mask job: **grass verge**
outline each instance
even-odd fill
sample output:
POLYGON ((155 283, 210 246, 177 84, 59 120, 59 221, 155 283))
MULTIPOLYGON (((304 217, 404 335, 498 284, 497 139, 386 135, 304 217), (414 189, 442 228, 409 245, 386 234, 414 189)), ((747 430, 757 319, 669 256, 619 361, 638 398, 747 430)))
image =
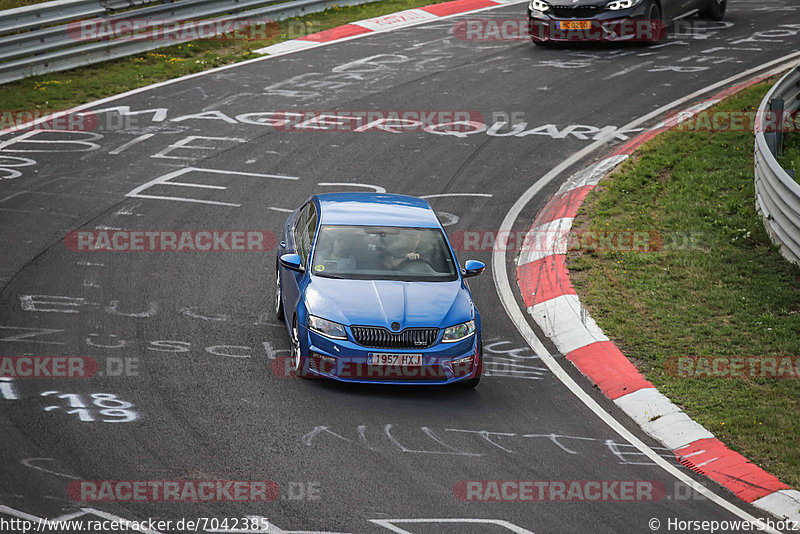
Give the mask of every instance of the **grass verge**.
MULTIPOLYGON (((678 356, 800 356, 800 269, 787 262, 771 245, 754 205, 753 160, 753 135, 749 132, 698 132, 670 131, 652 140, 589 195, 575 222, 575 231, 655 231, 663 235, 693 235, 695 245, 643 253, 575 251, 568 253, 568 265, 577 293, 608 336, 663 393, 732 448, 791 486, 800 487, 800 379, 732 378, 680 378, 666 371, 667 360, 678 356)), ((714 110, 754 111, 770 86, 762 83, 720 103, 714 110)))
POLYGON ((251 51, 276 43, 359 20, 375 17, 407 9, 438 3, 443 0, 383 0, 357 6, 336 6, 329 10, 278 22, 278 29, 274 38, 267 40, 204 40, 162 48, 152 52, 65 71, 28 78, 0 86, 0 110, 53 111, 67 109, 77 105, 162 81, 260 56, 251 51))
POLYGON ((0 10, 4 10, 16 8, 45 2, 51 0, 0 0, 0 10))

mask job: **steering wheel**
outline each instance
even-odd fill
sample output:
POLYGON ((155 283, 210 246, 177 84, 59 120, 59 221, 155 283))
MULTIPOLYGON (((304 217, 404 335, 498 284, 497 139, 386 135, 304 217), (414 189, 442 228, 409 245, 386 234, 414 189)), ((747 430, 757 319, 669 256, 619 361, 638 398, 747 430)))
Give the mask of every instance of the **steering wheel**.
POLYGON ((406 257, 398 264, 397 269, 400 270, 404 270, 410 265, 421 263, 428 265, 435 273, 437 270, 429 259, 419 256, 418 260, 412 260, 406 257))

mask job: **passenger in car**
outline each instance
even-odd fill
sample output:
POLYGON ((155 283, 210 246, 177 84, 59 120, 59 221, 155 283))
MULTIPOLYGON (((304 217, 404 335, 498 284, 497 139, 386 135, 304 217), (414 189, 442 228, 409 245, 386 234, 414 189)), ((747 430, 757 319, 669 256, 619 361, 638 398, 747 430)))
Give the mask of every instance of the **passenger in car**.
POLYGON ((331 246, 331 250, 324 257, 323 263, 327 265, 331 263, 330 271, 342 273, 351 273, 355 271, 357 267, 356 257, 351 252, 348 240, 344 235, 339 234, 334 236, 331 246))

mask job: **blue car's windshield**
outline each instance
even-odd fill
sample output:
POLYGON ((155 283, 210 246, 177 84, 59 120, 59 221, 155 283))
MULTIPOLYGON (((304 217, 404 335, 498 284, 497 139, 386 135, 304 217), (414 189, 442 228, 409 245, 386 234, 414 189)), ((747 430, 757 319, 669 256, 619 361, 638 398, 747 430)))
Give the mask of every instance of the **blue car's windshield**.
POLYGON ((311 264, 313 275, 335 278, 416 281, 452 281, 458 279, 456 265, 440 229, 433 228, 322 225, 320 230, 311 264))

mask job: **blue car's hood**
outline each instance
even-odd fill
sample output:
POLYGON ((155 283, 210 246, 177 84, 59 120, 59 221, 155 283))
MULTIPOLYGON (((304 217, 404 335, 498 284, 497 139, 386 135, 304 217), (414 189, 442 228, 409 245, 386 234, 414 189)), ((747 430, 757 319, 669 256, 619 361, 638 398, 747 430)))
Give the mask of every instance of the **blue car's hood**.
POLYGON ((334 279, 312 276, 305 291, 306 306, 311 314, 347 325, 370 325, 388 327, 394 322, 398 322, 402 329, 409 327, 448 327, 474 318, 470 293, 463 287, 460 280, 449 282, 411 282, 380 280, 356 280, 334 279))

